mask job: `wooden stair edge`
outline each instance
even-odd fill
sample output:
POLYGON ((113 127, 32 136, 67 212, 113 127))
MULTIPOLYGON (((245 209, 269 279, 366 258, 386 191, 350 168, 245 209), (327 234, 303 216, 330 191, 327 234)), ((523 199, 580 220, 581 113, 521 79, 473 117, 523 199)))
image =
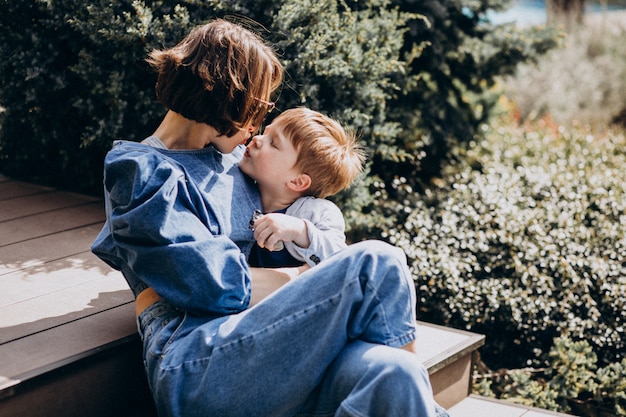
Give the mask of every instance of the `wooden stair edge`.
MULTIPOLYGON (((106 361, 109 370, 115 377, 106 381, 99 381, 101 385, 127 382, 124 377, 128 363, 128 356, 120 359, 111 358, 117 351, 123 353, 130 348, 139 353, 133 361, 133 375, 137 376, 137 369, 142 369, 139 338, 134 320, 129 319, 134 311, 134 302, 125 303, 64 324, 54 326, 0 345, 0 352, 3 348, 11 361, 17 359, 24 361, 25 367, 12 366, 7 363, 0 372, 0 410, 5 406, 12 410, 23 406, 29 402, 29 392, 41 391, 45 385, 50 384, 50 391, 67 385, 66 379, 72 380, 73 376, 86 372, 99 361, 106 361), (74 349, 67 350, 63 347, 70 340, 78 342, 78 346, 72 345, 74 349), (56 350, 54 356, 43 352, 41 346, 56 350), (13 356, 9 353, 11 348, 16 349, 17 355, 13 356), (37 355, 38 359, 34 361, 29 351, 37 355)), ((484 336, 469 332, 439 325, 418 321, 418 329, 425 337, 418 341, 430 349, 423 362, 432 378, 450 381, 450 370, 456 367, 464 367, 463 381, 454 380, 455 384, 467 386, 470 382, 467 376, 467 367, 473 352, 484 344, 484 336)), ((456 390, 454 403, 458 402, 459 389, 456 390)), ((467 388, 462 389, 464 398, 468 393, 467 388)), ((110 387, 103 387, 104 390, 110 392, 110 387)), ((459 379, 458 369, 456 373, 455 379, 459 379)), ((450 397, 447 392, 443 396, 450 397)))
POLYGON ((156 417, 156 412, 141 362, 141 348, 139 338, 128 337, 121 343, 113 344, 105 349, 92 350, 91 354, 32 378, 23 381, 13 387, 14 394, 0 398, 0 414, 4 417, 47 417, 52 416, 75 417, 89 416, 94 417, 108 417, 120 415, 131 417, 156 417))
POLYGON ((428 371, 433 392, 436 401, 445 408, 453 406, 467 397, 471 391, 471 376, 476 352, 485 342, 485 336, 480 334, 425 322, 418 321, 417 355, 428 371))
POLYGON ((19 386, 102 353, 115 350, 140 340, 133 319, 134 303, 124 303, 69 322, 58 324, 52 327, 13 339, 0 344, 0 356, 5 358, 0 367, 0 399, 12 396, 19 386))
POLYGON ((424 361, 424 364, 431 375, 461 358, 477 350, 485 344, 485 336, 481 334, 426 322, 417 320, 418 325, 437 329, 441 331, 451 332, 465 336, 462 340, 446 348, 438 354, 424 361))
POLYGON ((0 375, 0 401, 5 398, 14 395, 20 384, 31 382, 33 380, 71 365, 73 365, 97 355, 112 351, 126 344, 134 342, 139 339, 138 333, 132 335, 123 337, 117 340, 74 354, 68 356, 50 363, 17 375, 8 377, 0 375))
MULTIPOLYGON (((21 383, 40 376, 104 351, 114 349, 118 346, 138 339, 138 334, 134 332, 107 342, 55 360, 54 361, 15 375, 0 375, 0 399, 10 395, 12 390, 21 383)), ((434 374, 444 368, 471 353, 484 345, 485 339, 483 335, 425 322, 418 320, 418 325, 434 328, 441 332, 451 332, 467 336, 459 342, 445 348, 436 355, 423 362, 430 375, 434 374)), ((54 332, 55 328, 46 330, 46 332, 54 332)))
MULTIPOLYGON (((140 356, 140 341, 137 333, 134 333, 66 357, 25 373, 0 381, 0 410, 8 416, 22 416, 25 409, 35 401, 40 403, 44 398, 53 410, 67 410, 68 416, 78 415, 79 411, 89 409, 93 416, 107 416, 106 404, 118 402, 115 398, 129 395, 120 387, 130 383, 140 393, 136 401, 129 405, 135 410, 131 415, 155 417, 154 407, 147 387, 140 356), (108 376, 103 379, 96 377, 101 388, 93 390, 94 382, 83 385, 80 381, 85 379, 94 380, 94 376, 101 375, 103 371, 108 376), (55 400, 54 392, 71 392, 64 399, 55 400), (52 405, 50 401, 57 401, 52 405)), ((465 336, 465 341, 448 346, 433 359, 429 360, 428 369, 432 377, 439 378, 459 363, 468 360, 474 350, 484 343, 484 336, 423 322, 419 322, 419 326, 428 326, 446 334, 451 332, 465 336)), ((468 379, 464 384, 470 384, 468 379)), ((33 417, 40 416, 35 413, 33 417)), ((439 402, 445 404, 445 400, 439 402)))
POLYGON ((548 410, 516 403, 508 400, 482 396, 477 394, 470 394, 468 397, 448 409, 448 411, 451 417, 481 417, 485 415, 496 416, 503 415, 501 416, 512 417, 516 416, 523 417, 527 416, 538 417, 575 417, 574 415, 548 410), (478 409, 479 414, 473 414, 467 409, 478 409), (500 410, 502 414, 492 414, 500 410))

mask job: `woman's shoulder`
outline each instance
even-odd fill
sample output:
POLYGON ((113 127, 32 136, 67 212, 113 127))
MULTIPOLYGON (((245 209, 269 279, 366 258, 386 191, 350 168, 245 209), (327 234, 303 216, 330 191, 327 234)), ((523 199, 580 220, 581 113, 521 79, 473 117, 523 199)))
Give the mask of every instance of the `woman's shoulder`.
POLYGON ((154 147, 147 145, 143 143, 126 140, 117 140, 113 142, 111 149, 107 152, 107 159, 113 160, 122 159, 132 159, 142 155, 150 156, 159 154, 154 147))
POLYGON ((123 141, 115 141, 111 149, 107 154, 105 158, 105 173, 115 173, 120 176, 135 175, 140 171, 144 176, 153 170, 165 168, 170 169, 174 168, 173 164, 168 159, 168 158, 156 149, 145 144, 129 141, 123 141))
POLYGON ((116 141, 105 157, 104 170, 105 189, 118 197, 120 201, 131 199, 130 192, 135 199, 141 194, 152 194, 174 180, 175 183, 178 178, 184 176, 181 168, 156 149, 147 145, 130 141, 116 141))

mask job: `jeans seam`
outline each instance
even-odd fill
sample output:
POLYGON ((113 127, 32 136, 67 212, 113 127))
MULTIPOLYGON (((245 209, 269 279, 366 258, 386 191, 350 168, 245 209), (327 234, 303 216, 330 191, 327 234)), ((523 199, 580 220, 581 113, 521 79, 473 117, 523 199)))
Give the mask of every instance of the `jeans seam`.
POLYGON ((305 316, 309 312, 319 308, 327 304, 332 304, 336 299, 340 297, 340 294, 336 294, 331 297, 329 297, 315 304, 293 312, 289 315, 278 320, 252 333, 250 333, 222 345, 214 347, 214 350, 220 350, 228 348, 230 346, 255 337, 268 331, 274 328, 280 327, 280 325, 296 317, 297 320, 305 316))
POLYGON ((350 417, 367 417, 369 416, 364 416, 359 413, 355 410, 350 407, 346 400, 343 400, 339 405, 339 410, 343 410, 342 414, 344 414, 350 417))
POLYGON ((369 279, 366 283, 366 286, 370 291, 373 296, 372 298, 375 300, 377 308, 381 311, 382 318, 384 326, 385 334, 383 343, 387 345, 387 340, 391 338, 392 333, 391 332, 388 324, 387 313, 384 308, 383 304, 381 303, 376 290, 370 285, 369 279))
POLYGON ((377 306, 379 306, 383 317, 384 326, 386 333, 384 340, 380 342, 391 347, 399 347, 407 344, 415 340, 415 328, 409 330, 399 335, 396 335, 392 333, 388 324, 388 316, 383 303, 381 303, 379 298, 378 293, 370 284, 369 279, 366 283, 366 285, 374 296, 377 306))

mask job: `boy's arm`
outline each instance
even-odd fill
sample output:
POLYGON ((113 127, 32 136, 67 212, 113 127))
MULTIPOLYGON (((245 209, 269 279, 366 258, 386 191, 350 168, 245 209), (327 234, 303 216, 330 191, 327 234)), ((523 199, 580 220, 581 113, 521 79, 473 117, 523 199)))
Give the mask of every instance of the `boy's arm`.
POLYGON ((302 197, 295 201, 287 210, 285 214, 277 213, 270 213, 259 218, 253 223, 255 238, 259 246, 271 250, 280 250, 279 243, 283 241, 288 251, 295 259, 313 266, 335 253, 346 247, 345 224, 342 213, 336 205, 329 200, 310 197, 302 197))
POLYGON ((337 206, 329 200, 310 197, 304 197, 297 200, 287 209, 286 214, 304 220, 309 242, 309 246, 300 246, 293 242, 286 241, 285 246, 291 255, 297 259, 313 266, 335 253, 346 247, 345 226, 343 215, 337 206))

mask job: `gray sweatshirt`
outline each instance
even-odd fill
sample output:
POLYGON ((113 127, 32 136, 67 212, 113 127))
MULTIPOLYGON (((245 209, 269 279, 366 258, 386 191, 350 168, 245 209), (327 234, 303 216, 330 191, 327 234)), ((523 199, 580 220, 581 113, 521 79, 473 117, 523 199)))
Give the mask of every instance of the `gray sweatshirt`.
POLYGON ((347 247, 345 233, 345 224, 342 212, 334 203, 329 200, 307 196, 298 199, 288 207, 285 214, 302 219, 306 222, 310 244, 308 248, 302 248, 291 242, 284 242, 286 248, 293 257, 312 266, 317 264, 331 255, 347 247))

